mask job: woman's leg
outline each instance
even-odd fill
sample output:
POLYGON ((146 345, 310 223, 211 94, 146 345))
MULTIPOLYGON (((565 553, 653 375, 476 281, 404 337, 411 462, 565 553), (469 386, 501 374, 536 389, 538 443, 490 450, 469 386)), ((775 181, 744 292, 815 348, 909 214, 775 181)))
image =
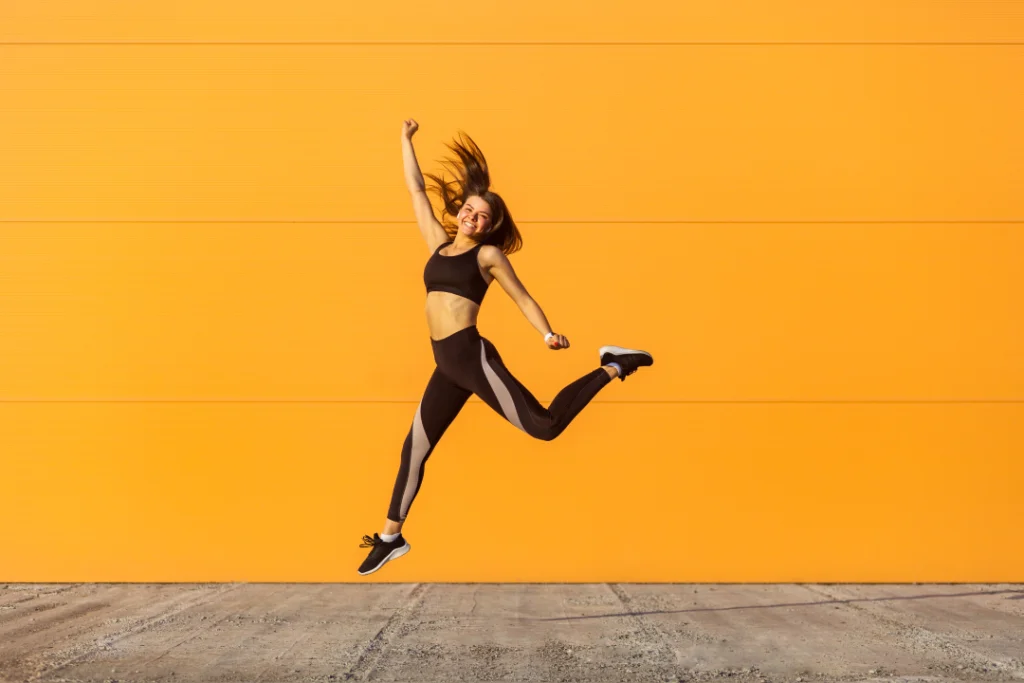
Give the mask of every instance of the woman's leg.
POLYGON ((398 534, 421 485, 426 462, 439 440, 460 411, 471 394, 469 390, 460 387, 436 368, 425 390, 404 443, 401 456, 401 462, 389 508, 387 521, 383 534, 398 534))
POLYGON ((535 438, 549 440, 556 438, 611 379, 617 372, 600 367, 584 375, 563 388, 552 401, 549 407, 545 408, 522 383, 518 381, 504 365, 497 350, 489 340, 481 337, 478 358, 473 361, 479 363, 472 371, 472 385, 477 395, 512 424, 535 438))
POLYGON ((414 416, 413 423, 404 443, 401 456, 401 462, 383 532, 372 537, 364 536, 362 547, 372 548, 358 570, 361 575, 368 575, 380 569, 384 564, 409 552, 411 546, 399 532, 422 483, 426 461, 443 434, 462 408, 471 392, 458 386, 435 367, 414 416))

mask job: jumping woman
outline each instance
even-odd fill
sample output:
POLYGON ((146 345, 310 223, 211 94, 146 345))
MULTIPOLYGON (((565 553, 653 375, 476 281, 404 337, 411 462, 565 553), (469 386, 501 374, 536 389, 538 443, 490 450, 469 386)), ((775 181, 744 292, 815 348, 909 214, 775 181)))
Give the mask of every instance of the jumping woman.
POLYGON ((442 163, 457 176, 452 182, 428 173, 443 204, 445 225, 435 219, 411 140, 419 125, 410 119, 403 122, 402 143, 405 176, 419 228, 431 255, 425 266, 426 315, 436 367, 426 386, 402 450, 400 466, 382 534, 364 537, 360 547, 372 548, 358 571, 366 576, 412 549, 400 531, 423 480, 426 460, 470 396, 474 394, 514 426, 536 439, 551 440, 560 435, 580 411, 616 376, 622 381, 639 367, 652 365, 653 357, 647 352, 608 345, 599 349, 600 365, 562 389, 547 409, 507 370, 495 346, 479 334, 476 324, 480 305, 491 282, 496 280, 552 350, 569 348, 567 337, 553 332, 541 308, 520 282, 507 256, 522 247, 522 238, 502 198, 490 191, 490 174, 482 152, 468 136, 447 146, 458 157, 442 163))

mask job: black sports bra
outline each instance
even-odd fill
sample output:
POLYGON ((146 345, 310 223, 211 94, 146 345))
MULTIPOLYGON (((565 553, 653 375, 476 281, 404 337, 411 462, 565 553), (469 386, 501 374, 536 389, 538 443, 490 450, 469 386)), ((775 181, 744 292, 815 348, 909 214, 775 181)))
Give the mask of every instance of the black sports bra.
POLYGON ((424 281, 427 292, 438 291, 453 293, 481 304, 489 285, 480 273, 476 256, 480 243, 464 253, 452 256, 440 255, 440 250, 453 242, 448 241, 441 244, 427 262, 424 271, 424 281))

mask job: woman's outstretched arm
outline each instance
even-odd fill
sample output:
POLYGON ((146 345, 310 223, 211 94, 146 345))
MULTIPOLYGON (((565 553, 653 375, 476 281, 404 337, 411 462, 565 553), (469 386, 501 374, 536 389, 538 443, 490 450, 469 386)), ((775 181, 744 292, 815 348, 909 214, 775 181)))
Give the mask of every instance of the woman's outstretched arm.
POLYGON ((553 349, 568 348, 569 344, 567 338, 562 335, 554 334, 543 311, 539 305, 527 291, 525 287, 519 279, 506 255, 499 249, 491 244, 481 248, 482 261, 490 273, 509 296, 516 304, 527 319, 545 338, 545 342, 548 347, 553 349))
POLYGON ((417 161, 411 138, 419 128, 418 123, 410 119, 403 122, 402 139, 403 160, 406 183, 412 197, 413 207, 421 233, 431 252, 448 240, 448 236, 434 215, 433 210, 425 190, 425 182, 417 161))

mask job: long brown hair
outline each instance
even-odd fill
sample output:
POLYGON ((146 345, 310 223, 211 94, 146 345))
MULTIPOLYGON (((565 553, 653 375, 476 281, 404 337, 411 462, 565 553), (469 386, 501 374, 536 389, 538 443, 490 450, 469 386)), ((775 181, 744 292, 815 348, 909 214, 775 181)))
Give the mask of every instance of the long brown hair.
POLYGON ((481 150, 467 134, 460 130, 454 142, 445 145, 457 156, 445 158, 441 163, 442 167, 452 173, 456 177, 449 181, 438 175, 428 173, 424 175, 434 183, 430 188, 442 201, 443 208, 441 224, 452 239, 458 232, 458 225, 453 220, 468 198, 475 195, 481 197, 492 208, 492 228, 480 242, 497 246, 507 255, 522 248, 522 237, 503 199, 490 190, 490 176, 486 160, 481 150))

